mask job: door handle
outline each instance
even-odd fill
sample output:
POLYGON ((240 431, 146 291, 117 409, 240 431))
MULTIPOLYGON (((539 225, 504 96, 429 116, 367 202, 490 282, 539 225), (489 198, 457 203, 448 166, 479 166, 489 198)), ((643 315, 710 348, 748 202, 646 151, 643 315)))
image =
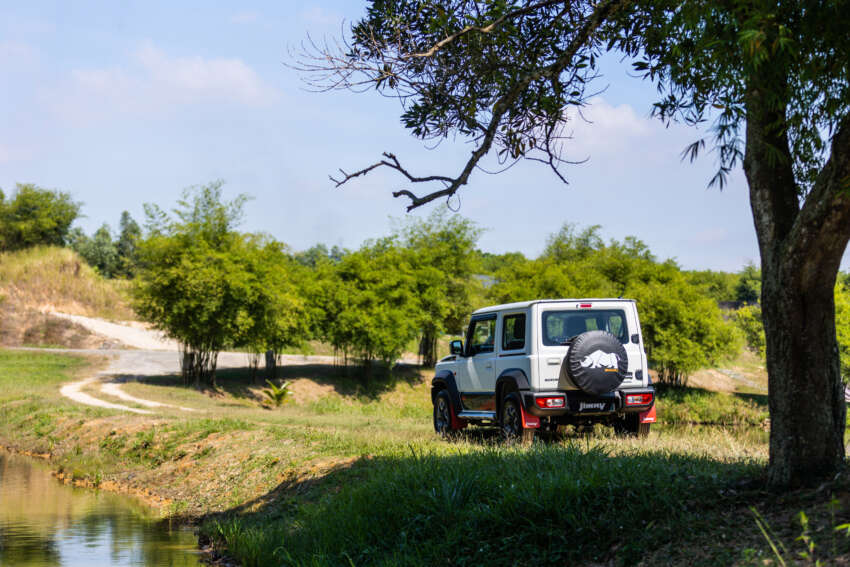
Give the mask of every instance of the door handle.
POLYGON ((485 369, 491 369, 492 367, 492 363, 489 362, 484 365, 485 369))
POLYGON ((560 365, 562 361, 562 359, 558 358, 553 358, 551 357, 547 359, 547 364, 552 365, 560 365))

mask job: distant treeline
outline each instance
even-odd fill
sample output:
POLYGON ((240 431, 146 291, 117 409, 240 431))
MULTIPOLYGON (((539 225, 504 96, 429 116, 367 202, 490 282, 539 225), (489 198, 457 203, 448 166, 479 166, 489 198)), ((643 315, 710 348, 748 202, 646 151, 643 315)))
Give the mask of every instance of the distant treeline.
MULTIPOLYGON (((106 223, 91 236, 71 227, 81 208, 65 193, 20 184, 8 202, 0 192, 0 249, 12 250, 37 244, 69 245, 104 276, 134 279, 135 310, 185 345, 184 372, 187 382, 214 384, 216 353, 225 348, 241 348, 253 352, 277 352, 316 339, 332 345, 343 357, 370 365, 377 360, 389 365, 414 343, 426 365, 436 362, 440 337, 461 334, 470 311, 489 304, 558 297, 626 297, 638 300, 648 357, 663 380, 678 383, 698 368, 709 366, 737 353, 744 344, 763 355, 764 341, 759 308, 760 271, 750 264, 737 273, 683 270, 672 260, 659 261, 644 242, 634 237, 604 242, 599 225, 581 228, 568 224, 549 237, 541 257, 530 259, 518 252, 494 254, 476 248, 481 229, 469 220, 439 208, 426 219, 413 218, 401 223, 387 236, 366 242, 356 251, 318 244, 300 253, 266 235, 239 232, 246 196, 224 202, 220 183, 187 189, 171 214, 154 205, 146 205, 144 230, 124 211, 116 234, 106 223)), ((844 367, 850 359, 850 280, 844 276, 836 287, 838 333, 844 367)))

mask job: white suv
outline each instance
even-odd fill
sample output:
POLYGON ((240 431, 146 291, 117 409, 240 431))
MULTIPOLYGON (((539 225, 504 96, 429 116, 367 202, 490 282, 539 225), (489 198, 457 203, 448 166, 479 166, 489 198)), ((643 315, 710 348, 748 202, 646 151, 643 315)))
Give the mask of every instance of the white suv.
POLYGON ((636 305, 632 299, 559 299, 540 300, 486 307, 472 313, 465 341, 455 340, 450 345, 451 355, 439 361, 432 384, 435 430, 442 435, 464 428, 467 424, 498 425, 507 438, 531 441, 537 429, 554 430, 560 425, 587 426, 597 422, 612 425, 620 433, 646 436, 655 418, 655 391, 651 384, 636 305))

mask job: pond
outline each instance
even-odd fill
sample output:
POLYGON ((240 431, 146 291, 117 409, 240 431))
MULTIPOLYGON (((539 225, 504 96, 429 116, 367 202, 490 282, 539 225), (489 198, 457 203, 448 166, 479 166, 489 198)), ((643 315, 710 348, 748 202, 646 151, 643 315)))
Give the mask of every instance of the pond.
POLYGON ((196 540, 191 530, 169 526, 167 522, 155 520, 147 508, 129 497, 109 493, 66 486, 55 479, 42 462, 0 451, 0 566, 29 567, 56 566, 67 567, 132 566, 195 567, 201 565, 196 540))

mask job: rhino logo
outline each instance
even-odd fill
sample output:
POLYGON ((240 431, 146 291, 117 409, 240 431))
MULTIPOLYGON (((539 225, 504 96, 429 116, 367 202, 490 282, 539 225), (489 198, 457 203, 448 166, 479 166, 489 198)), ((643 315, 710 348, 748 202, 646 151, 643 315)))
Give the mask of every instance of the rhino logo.
POLYGON ((616 370, 618 367, 619 360, 616 353, 607 353, 600 350, 596 350, 580 362, 582 367, 598 368, 603 367, 616 370))

